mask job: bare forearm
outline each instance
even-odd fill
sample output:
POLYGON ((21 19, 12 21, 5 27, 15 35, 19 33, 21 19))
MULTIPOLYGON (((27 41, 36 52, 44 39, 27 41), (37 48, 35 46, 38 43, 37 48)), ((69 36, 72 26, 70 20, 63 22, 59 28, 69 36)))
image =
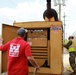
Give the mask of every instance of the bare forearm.
POLYGON ((39 66, 33 57, 32 55, 31 57, 27 57, 27 58, 31 64, 35 67, 39 67, 39 66))

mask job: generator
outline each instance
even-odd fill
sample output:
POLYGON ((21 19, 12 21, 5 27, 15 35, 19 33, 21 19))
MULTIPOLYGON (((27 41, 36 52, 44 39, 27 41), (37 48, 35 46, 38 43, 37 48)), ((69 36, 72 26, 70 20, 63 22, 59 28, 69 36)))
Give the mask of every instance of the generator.
MULTIPOLYGON (((40 67, 40 70, 37 71, 37 75, 62 75, 63 67, 62 49, 63 37, 62 22, 60 21, 50 21, 52 22, 48 21, 50 22, 46 21, 37 21, 35 22, 14 22, 13 25, 3 24, 2 25, 2 32, 3 44, 4 44, 13 39, 16 37, 17 37, 17 30, 20 28, 24 28, 28 30, 27 36, 25 40, 26 41, 30 44, 31 48, 32 55, 33 55, 40 67)), ((0 61, 1 69, 0 68, 1 72, 2 73, 7 71, 7 52, 1 52, 1 59, 0 57, 1 63, 0 61)), ((29 75, 32 75, 34 71, 34 68, 30 63, 29 61, 29 75)))

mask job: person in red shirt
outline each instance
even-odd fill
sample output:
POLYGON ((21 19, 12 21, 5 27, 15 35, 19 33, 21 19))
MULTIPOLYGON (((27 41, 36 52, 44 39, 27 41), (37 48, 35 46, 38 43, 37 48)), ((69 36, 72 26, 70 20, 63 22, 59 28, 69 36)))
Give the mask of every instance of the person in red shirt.
POLYGON ((8 55, 8 60, 7 71, 8 75, 28 75, 29 71, 28 70, 28 59, 29 61, 35 68, 39 69, 39 66, 32 55, 30 48, 30 47, 29 43, 24 40, 26 36, 27 31, 23 28, 20 28, 20 30, 19 28, 17 32, 18 36, 18 37, 10 41, 5 44, 0 46, 0 50, 2 51, 6 51, 7 49, 8 55))

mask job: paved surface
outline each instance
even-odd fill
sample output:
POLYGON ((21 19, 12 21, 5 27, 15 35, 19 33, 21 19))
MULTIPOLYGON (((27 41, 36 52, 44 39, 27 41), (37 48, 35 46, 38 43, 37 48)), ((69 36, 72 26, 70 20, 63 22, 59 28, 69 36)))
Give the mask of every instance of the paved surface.
POLYGON ((7 75, 7 73, 2 73, 4 74, 0 74, 1 75, 7 75))
POLYGON ((63 75, 70 75, 72 70, 69 63, 69 54, 63 54, 63 64, 64 68, 63 75))
POLYGON ((64 68, 63 75, 70 75, 73 70, 71 68, 69 62, 69 54, 65 48, 64 47, 63 58, 63 64, 64 68))

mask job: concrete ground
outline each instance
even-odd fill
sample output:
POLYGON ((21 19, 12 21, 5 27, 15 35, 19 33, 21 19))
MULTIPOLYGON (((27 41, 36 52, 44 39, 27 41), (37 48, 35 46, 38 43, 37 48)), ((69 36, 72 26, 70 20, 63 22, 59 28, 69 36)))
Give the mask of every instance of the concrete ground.
POLYGON ((70 72, 74 72, 73 71, 70 66, 69 62, 68 58, 69 60, 69 54, 63 54, 63 64, 64 68, 63 75, 70 75, 72 73, 70 72))
POLYGON ((7 73, 2 73, 4 74, 0 74, 1 75, 7 75, 7 73))
POLYGON ((63 75, 70 75, 73 71, 69 63, 69 55, 68 51, 64 48, 63 55, 63 64, 64 68, 63 75))

